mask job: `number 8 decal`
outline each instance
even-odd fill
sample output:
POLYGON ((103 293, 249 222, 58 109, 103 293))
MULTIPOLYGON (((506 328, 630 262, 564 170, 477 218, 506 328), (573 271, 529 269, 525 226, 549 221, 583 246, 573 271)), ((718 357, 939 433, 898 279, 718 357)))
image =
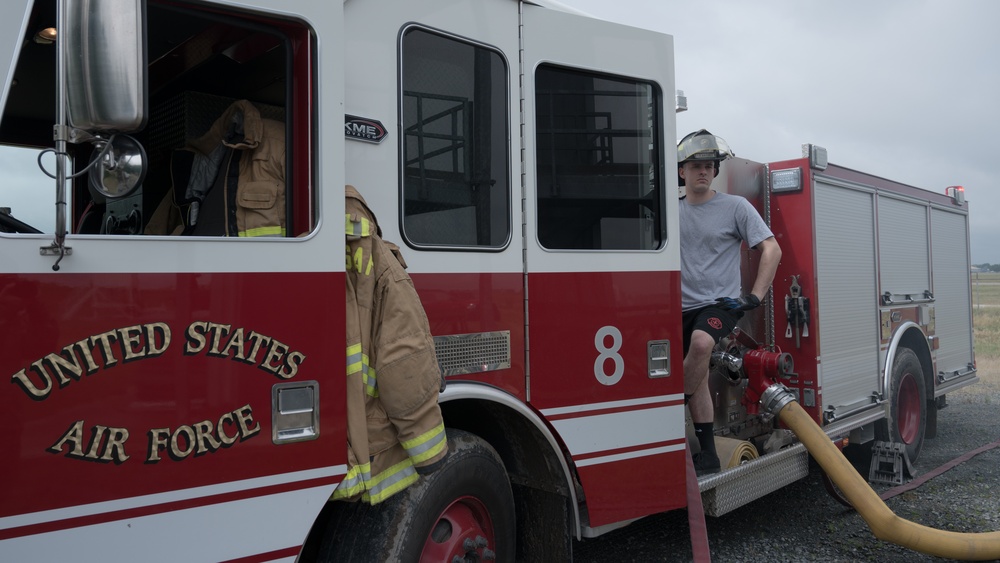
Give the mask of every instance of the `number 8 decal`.
POLYGON ((620 330, 613 326, 604 326, 599 329, 595 336, 595 347, 599 353, 594 365, 594 375, 601 384, 609 386, 618 383, 624 374, 624 361, 622 356, 618 353, 622 345, 622 336, 620 330), (614 371, 610 375, 605 372, 605 365, 608 359, 614 362, 614 371), (605 346, 606 337, 610 337, 612 342, 610 347, 605 346))

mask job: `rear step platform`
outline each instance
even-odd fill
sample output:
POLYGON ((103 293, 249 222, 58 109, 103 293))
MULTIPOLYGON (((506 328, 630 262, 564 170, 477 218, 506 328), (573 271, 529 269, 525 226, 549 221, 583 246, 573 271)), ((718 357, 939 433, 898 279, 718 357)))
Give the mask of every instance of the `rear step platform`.
POLYGON ((739 466, 699 478, 698 482, 706 516, 721 516, 785 486, 806 477, 809 470, 809 455, 803 444, 797 443, 774 453, 768 454, 739 466))

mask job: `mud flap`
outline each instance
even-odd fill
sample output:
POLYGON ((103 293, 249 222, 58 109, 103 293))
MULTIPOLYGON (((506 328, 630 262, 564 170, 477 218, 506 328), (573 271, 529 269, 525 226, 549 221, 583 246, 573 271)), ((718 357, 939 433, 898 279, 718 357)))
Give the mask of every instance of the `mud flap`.
POLYGON ((515 481, 510 484, 514 494, 517 529, 516 561, 572 561, 573 537, 572 513, 567 496, 519 483, 515 481))

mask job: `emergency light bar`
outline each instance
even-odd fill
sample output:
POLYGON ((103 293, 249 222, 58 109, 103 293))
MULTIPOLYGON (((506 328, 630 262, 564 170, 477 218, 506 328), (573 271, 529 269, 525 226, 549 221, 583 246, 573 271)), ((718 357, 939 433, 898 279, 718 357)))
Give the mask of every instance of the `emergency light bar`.
POLYGON ((675 103, 675 113, 679 113, 687 111, 687 98, 682 90, 676 90, 675 103))
POLYGON ((826 148, 811 144, 802 144, 802 157, 808 157, 810 168, 821 171, 826 169, 828 164, 828 157, 826 148))
POLYGON ((962 205, 965 201, 964 190, 964 186, 951 186, 946 188, 945 193, 948 196, 952 198, 953 202, 957 205, 962 205))

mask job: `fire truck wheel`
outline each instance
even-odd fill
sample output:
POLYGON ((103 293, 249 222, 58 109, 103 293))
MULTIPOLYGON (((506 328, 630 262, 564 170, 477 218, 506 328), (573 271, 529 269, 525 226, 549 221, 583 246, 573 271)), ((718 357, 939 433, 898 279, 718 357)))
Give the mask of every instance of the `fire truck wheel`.
POLYGON ((331 529, 320 549, 319 560, 360 562, 409 561, 429 562, 479 560, 514 561, 515 543, 515 525, 514 502, 508 478, 499 456, 489 444, 474 434, 448 428, 449 453, 442 466, 384 502, 374 506, 357 503, 347 517, 337 519, 337 529, 331 529))
POLYGON ((924 437, 927 417, 926 396, 926 386, 921 364, 916 354, 908 348, 900 348, 895 356, 889 388, 890 409, 888 419, 880 421, 876 424, 876 439, 905 444, 908 458, 912 462, 916 461, 921 449, 924 437))

